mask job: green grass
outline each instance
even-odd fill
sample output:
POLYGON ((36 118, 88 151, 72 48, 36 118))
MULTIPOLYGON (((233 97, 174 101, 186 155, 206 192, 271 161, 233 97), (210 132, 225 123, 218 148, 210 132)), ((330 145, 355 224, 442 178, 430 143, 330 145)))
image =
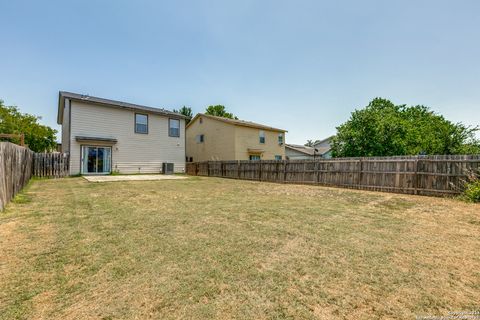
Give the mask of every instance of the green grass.
POLYGON ((197 177, 184 180, 138 181, 107 183, 88 183, 82 178, 55 180, 35 180, 0 216, 0 319, 79 318, 114 319, 139 318, 177 319, 231 318, 246 319, 386 319, 403 319, 423 315, 446 315, 448 311, 478 310, 480 298, 480 205, 463 203, 457 200, 409 196, 309 186, 287 185, 197 177))

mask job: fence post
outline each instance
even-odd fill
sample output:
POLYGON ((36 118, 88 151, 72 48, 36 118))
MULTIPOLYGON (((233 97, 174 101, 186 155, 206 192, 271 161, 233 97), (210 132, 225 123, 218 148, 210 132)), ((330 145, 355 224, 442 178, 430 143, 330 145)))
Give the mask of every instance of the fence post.
POLYGON ((418 193, 418 162, 419 158, 415 159, 415 163, 414 180, 414 194, 417 195, 418 193))
POLYGON ((361 185, 363 170, 363 162, 361 158, 359 161, 359 168, 358 177, 358 181, 357 185, 359 186, 361 185))
POLYGON ((302 179, 302 184, 305 184, 305 180, 306 168, 306 160, 303 164, 303 168, 302 179))
POLYGON ((287 167, 288 163, 285 159, 284 162, 284 171, 283 178, 283 182, 286 183, 287 171, 287 167))
POLYGON ((263 162, 261 159, 259 162, 259 181, 262 181, 262 168, 263 162))
POLYGON ((241 175, 240 168, 240 160, 238 160, 237 163, 237 179, 240 179, 240 173, 241 175))

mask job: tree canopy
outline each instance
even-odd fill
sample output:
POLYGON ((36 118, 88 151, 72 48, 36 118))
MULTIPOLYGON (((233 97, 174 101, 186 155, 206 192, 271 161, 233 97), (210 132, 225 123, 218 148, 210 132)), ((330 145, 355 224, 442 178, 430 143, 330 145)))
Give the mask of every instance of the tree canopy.
POLYGON ((206 108, 206 114, 215 116, 233 119, 239 119, 231 113, 227 112, 225 106, 221 105, 214 105, 216 106, 211 105, 206 108))
POLYGON ((184 106, 178 110, 172 110, 175 112, 183 115, 187 117, 187 119, 185 119, 186 124, 188 124, 191 120, 193 116, 192 108, 184 106))
POLYGON ((453 123, 447 120, 442 116, 434 112, 425 106, 419 105, 415 106, 395 105, 387 99, 375 98, 363 109, 354 111, 348 121, 337 127, 337 134, 333 140, 332 153, 334 157, 381 156, 431 154, 465 154, 480 153, 480 143, 475 137, 475 132, 479 129, 468 127, 461 123, 453 123))
MULTIPOLYGON (((54 150, 56 147, 56 135, 57 131, 49 127, 39 123, 40 117, 20 112, 16 106, 5 106, 3 101, 0 99, 0 133, 15 134, 25 134, 25 144, 27 144, 30 149, 36 152, 40 152, 54 150)), ((19 143, 19 141, 14 140, 13 143, 19 143)))

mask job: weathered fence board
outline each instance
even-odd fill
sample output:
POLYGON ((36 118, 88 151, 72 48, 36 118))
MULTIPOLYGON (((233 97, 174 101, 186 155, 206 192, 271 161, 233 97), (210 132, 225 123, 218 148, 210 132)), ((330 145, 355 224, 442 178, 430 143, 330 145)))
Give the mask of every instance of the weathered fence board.
POLYGON ((34 153, 27 148, 23 147, 7 142, 0 142, 0 211, 4 209, 5 205, 27 184, 32 175, 32 166, 34 153))
POLYGON ((33 171, 33 175, 38 177, 55 178, 59 178, 64 177, 69 175, 69 155, 65 153, 35 153, 34 156, 33 171))
POLYGON ((469 170, 480 171, 480 155, 448 155, 446 156, 408 156, 386 157, 351 158, 321 159, 316 161, 310 160, 275 161, 214 161, 191 163, 187 163, 186 174, 193 175, 220 177, 249 180, 264 181, 286 183, 313 184, 370 190, 412 194, 440 196, 456 194, 460 192, 462 184, 469 170))
POLYGON ((6 204, 26 185, 32 176, 54 178, 64 177, 69 175, 69 158, 68 154, 56 153, 35 153, 27 148, 7 142, 0 142, 0 211, 3 210, 6 204))

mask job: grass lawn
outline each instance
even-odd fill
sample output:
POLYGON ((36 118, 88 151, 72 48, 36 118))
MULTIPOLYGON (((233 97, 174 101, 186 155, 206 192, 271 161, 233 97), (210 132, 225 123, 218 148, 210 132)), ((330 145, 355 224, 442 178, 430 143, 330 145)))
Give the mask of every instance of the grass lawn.
POLYGON ((193 177, 185 180, 88 183, 82 178, 33 181, 23 193, 0 214, 0 319, 23 318, 104 319, 147 318, 170 319, 177 318, 200 319, 208 318, 271 319, 301 318, 308 319, 410 319, 423 315, 445 315, 450 311, 480 310, 480 205, 468 204, 455 200, 308 186, 274 184, 211 178, 193 177))

